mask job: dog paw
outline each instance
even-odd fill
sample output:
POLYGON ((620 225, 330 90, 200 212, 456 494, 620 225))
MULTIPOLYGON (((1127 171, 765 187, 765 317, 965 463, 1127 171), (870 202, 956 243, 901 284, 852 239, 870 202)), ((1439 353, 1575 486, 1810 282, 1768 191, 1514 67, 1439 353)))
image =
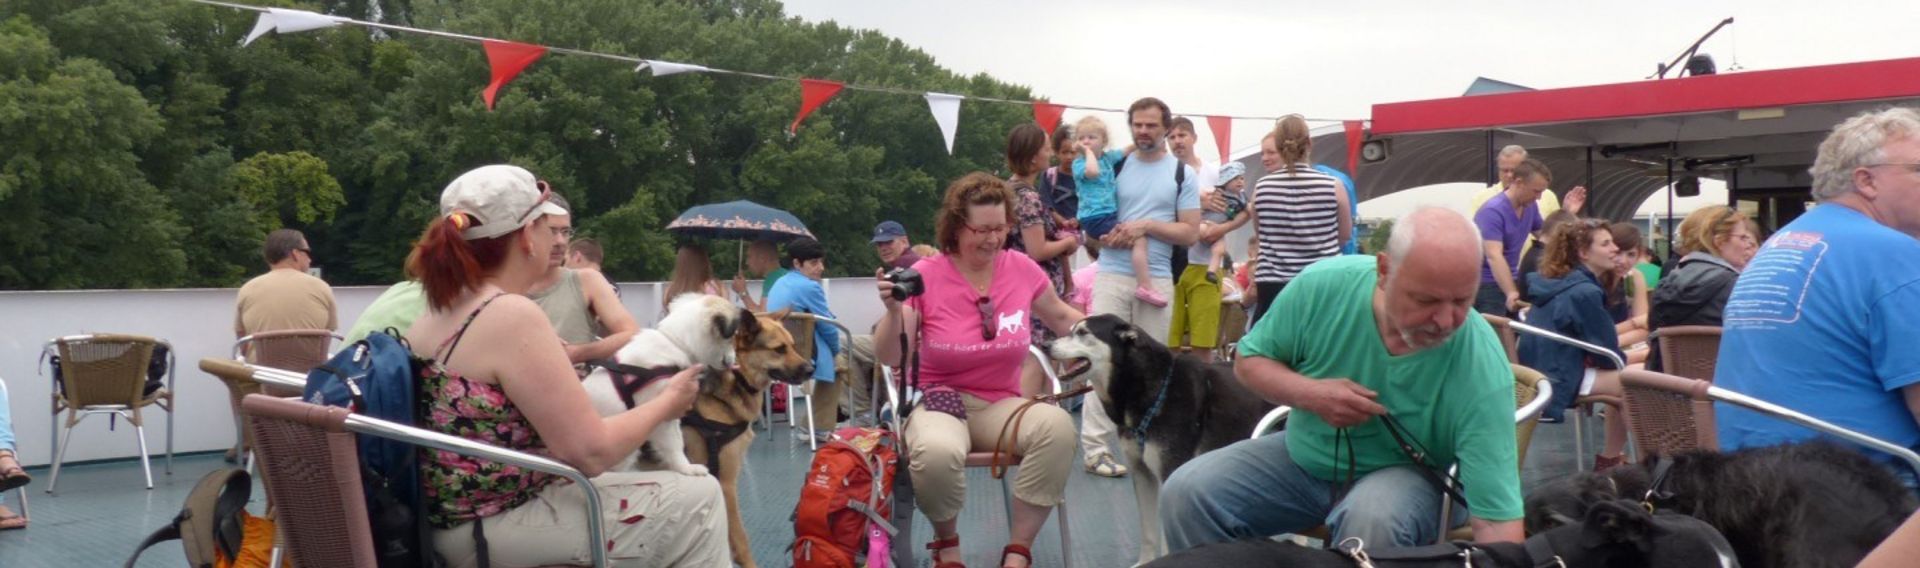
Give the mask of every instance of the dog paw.
POLYGON ((697 464, 686 464, 688 465, 672 466, 673 471, 682 475, 694 477, 704 477, 710 475, 706 466, 697 464))

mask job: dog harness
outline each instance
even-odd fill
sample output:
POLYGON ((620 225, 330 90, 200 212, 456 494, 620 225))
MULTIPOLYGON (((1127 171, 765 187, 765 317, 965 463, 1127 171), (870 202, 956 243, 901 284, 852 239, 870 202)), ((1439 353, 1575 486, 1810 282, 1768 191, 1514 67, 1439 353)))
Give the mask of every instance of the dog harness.
POLYGON ((1153 420, 1159 414, 1166 399, 1172 379, 1175 366, 1170 362, 1158 394, 1137 425, 1130 432, 1136 442, 1144 447, 1146 431, 1153 420))
POLYGON ((601 367, 609 372, 611 382, 619 396, 621 402, 630 410, 635 408, 634 396, 649 384, 682 371, 685 368, 669 366, 640 367, 619 363, 609 359, 602 359, 585 362, 590 367, 601 367))
MULTIPOLYGON (((718 450, 745 433, 751 423, 726 424, 701 415, 697 407, 681 418, 682 425, 694 428, 706 446, 707 466, 710 472, 717 475, 719 471, 718 450)), ((741 372, 733 369, 735 389, 740 392, 743 400, 757 399, 759 395, 758 390, 748 386, 741 372)))

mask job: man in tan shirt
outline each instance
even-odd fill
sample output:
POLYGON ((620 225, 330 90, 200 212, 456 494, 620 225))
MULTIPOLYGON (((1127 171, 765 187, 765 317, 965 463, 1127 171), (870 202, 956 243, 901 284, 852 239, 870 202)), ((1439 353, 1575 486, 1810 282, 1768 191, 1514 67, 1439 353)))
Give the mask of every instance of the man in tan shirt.
POLYGON ((316 329, 335 330, 338 326, 335 300, 329 285, 322 280, 307 273, 312 264, 311 252, 302 233, 292 229, 280 229, 269 234, 263 247, 263 255, 272 270, 251 280, 241 287, 237 296, 235 326, 236 338, 261 332, 295 329, 316 329))

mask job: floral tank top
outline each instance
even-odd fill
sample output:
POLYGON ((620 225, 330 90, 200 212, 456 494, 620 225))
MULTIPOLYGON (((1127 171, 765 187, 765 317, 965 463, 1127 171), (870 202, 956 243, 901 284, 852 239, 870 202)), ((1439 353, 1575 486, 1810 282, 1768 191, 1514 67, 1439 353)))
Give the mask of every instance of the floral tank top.
MULTIPOLYGON (((528 420, 506 396, 501 386, 468 380, 443 365, 475 317, 498 296, 485 301, 441 347, 431 364, 421 367, 421 403, 426 429, 490 445, 544 456, 549 454, 528 420)), ((523 504, 556 478, 552 475, 440 450, 423 448, 422 457, 428 521, 434 528, 443 529, 507 511, 523 504)))

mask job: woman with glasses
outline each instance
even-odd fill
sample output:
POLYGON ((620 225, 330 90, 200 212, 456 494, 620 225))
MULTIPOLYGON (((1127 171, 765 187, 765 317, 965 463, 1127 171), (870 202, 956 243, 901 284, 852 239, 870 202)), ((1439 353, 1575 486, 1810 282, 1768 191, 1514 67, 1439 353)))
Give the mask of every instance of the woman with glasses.
MULTIPOLYGON (((1535 278, 1529 279, 1526 298, 1533 306, 1526 319, 1529 324, 1620 353, 1614 319, 1607 311, 1601 277, 1612 272, 1618 251, 1608 226, 1603 220, 1591 219, 1570 222, 1556 227, 1545 241, 1548 248, 1535 278)), ((1621 391, 1617 369, 1601 369, 1612 365, 1576 347, 1529 334, 1521 338, 1518 352, 1521 364, 1542 372, 1553 384, 1553 399, 1543 413, 1543 420, 1557 422, 1576 398, 1593 393, 1618 395, 1621 391)), ((1608 412, 1605 422, 1605 442, 1602 452, 1595 456, 1595 471, 1603 471, 1624 462, 1623 452, 1627 426, 1618 412, 1608 412)))
POLYGON ((1020 567, 1031 564, 1030 547, 1053 507, 1061 503, 1076 448, 1076 430, 1067 412, 1051 404, 1033 404, 1005 436, 1012 447, 996 447, 1024 399, 1020 379, 1023 361, 1028 358, 1033 318, 1062 335, 1085 316, 1058 296, 1047 274, 1027 255, 1005 249, 1016 223, 1016 198, 1006 182, 977 171, 950 184, 936 221, 936 240, 942 253, 915 264, 924 284, 923 293, 903 301, 894 297, 894 283, 879 277, 878 292, 886 308, 874 334, 877 359, 888 366, 902 365, 901 337, 903 329, 916 362, 917 384, 924 390, 921 405, 909 418, 904 434, 911 461, 910 473, 920 507, 934 526, 935 540, 929 544, 937 567, 959 566, 960 554, 957 521, 964 499, 964 462, 968 452, 1000 451, 1020 456, 1014 482, 1014 505, 1009 542, 998 565, 1020 567))
MULTIPOLYGON (((1718 327, 1722 325, 1724 309, 1729 299, 1739 272, 1753 257, 1757 249, 1757 242, 1750 229, 1748 216, 1722 204, 1699 209, 1688 215, 1676 230, 1680 251, 1685 255, 1652 292, 1648 323, 1649 333, 1656 333, 1661 327, 1694 325, 1718 327)), ((1664 372, 1656 336, 1650 343, 1647 369, 1664 372)))
MULTIPOLYGON (((730 558, 721 490, 714 477, 690 477, 671 472, 608 472, 610 468, 638 450, 652 430, 689 410, 697 393, 699 366, 673 375, 662 394, 623 413, 605 417, 596 412, 546 314, 523 294, 549 270, 559 234, 551 224, 565 215, 531 173, 519 167, 494 164, 469 171, 450 183, 441 195, 439 212, 415 245, 405 265, 409 275, 420 282, 428 307, 404 333, 416 356, 431 359, 418 382, 426 429, 484 444, 548 456, 592 476, 606 519, 645 518, 645 522, 605 522, 607 556, 617 566, 725 566, 730 558)), ((453 567, 476 566, 483 548, 492 567, 581 564, 591 555, 584 537, 588 521, 584 492, 554 476, 437 450, 422 453, 422 481, 434 549, 453 567)))

